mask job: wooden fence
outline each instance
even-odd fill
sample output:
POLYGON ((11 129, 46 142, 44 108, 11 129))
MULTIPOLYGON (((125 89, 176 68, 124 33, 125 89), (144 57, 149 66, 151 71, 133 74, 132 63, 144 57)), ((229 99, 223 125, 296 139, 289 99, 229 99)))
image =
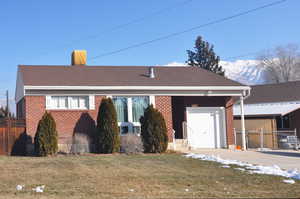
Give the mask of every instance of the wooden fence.
POLYGON ((25 122, 24 120, 6 119, 1 119, 0 122, 0 155, 24 155, 26 152, 26 137, 27 139, 26 133, 25 122))
MULTIPOLYGON (((292 130, 287 130, 265 131, 264 129, 261 129, 257 130, 247 130, 245 131, 246 139, 246 144, 247 148, 261 148, 282 149, 286 149, 290 147, 294 147, 294 144, 297 149, 298 145, 297 134, 296 129, 292 130), (295 143, 290 143, 288 137, 294 137, 296 141, 296 145, 295 143)), ((242 132, 234 129, 235 139, 235 145, 243 146, 242 145, 242 132)))

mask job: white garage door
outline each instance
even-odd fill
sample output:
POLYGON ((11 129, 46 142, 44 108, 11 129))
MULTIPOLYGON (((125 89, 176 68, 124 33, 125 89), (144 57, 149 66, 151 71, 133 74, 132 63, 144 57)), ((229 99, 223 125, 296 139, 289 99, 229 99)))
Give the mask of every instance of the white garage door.
POLYGON ((225 117, 224 108, 220 107, 187 107, 187 127, 188 141, 190 146, 194 148, 220 148, 226 146, 225 125, 225 117))

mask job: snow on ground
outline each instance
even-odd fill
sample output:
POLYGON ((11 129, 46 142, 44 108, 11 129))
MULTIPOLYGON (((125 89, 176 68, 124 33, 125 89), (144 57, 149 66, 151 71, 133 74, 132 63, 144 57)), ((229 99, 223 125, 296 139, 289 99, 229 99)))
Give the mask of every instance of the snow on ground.
POLYGON ((40 185, 42 186, 38 186, 32 189, 34 191, 38 193, 43 193, 44 191, 45 185, 40 185))
POLYGON ((290 184, 294 184, 296 182, 292 179, 285 179, 287 180, 283 180, 283 182, 290 184))
POLYGON ((25 185, 17 185, 16 188, 17 191, 22 191, 24 189, 25 185))
POLYGON ((300 180, 300 173, 296 170, 298 169, 290 170, 284 170, 280 168, 280 167, 276 165, 270 166, 255 165, 240 161, 236 160, 223 159, 219 157, 213 155, 195 154, 192 153, 185 155, 185 157, 203 160, 208 161, 212 161, 217 162, 221 164, 223 164, 222 168, 229 168, 231 164, 232 165, 243 167, 244 168, 234 168, 241 171, 246 171, 251 174, 263 174, 280 176, 288 178, 292 178, 291 179, 285 180, 283 182, 291 184, 293 184, 293 179, 300 180))

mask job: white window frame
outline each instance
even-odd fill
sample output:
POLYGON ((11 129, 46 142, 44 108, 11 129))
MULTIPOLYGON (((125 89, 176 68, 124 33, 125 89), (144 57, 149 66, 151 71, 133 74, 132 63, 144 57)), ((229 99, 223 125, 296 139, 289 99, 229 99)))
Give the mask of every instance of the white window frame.
MULTIPOLYGON (((143 95, 134 96, 122 95, 107 95, 107 98, 111 98, 112 99, 115 97, 122 97, 127 98, 127 107, 128 113, 127 111, 128 122, 118 122, 118 125, 120 128, 126 126, 128 127, 128 133, 132 133, 134 127, 141 127, 141 123, 139 122, 133 122, 132 105, 132 98, 135 97, 148 97, 149 101, 149 105, 152 104, 155 108, 155 96, 143 95)), ((120 130, 120 135, 122 136, 127 134, 121 134, 121 128, 120 130)))
MULTIPOLYGON (((94 110, 95 108, 95 96, 93 95, 50 95, 52 96, 48 95, 50 96, 46 96, 46 110, 94 110), (73 97, 84 97, 86 101, 86 107, 71 107, 71 98, 73 97), (66 97, 67 99, 67 106, 65 107, 55 107, 52 103, 52 97, 66 97)), ((78 101, 79 104, 77 105, 80 105, 80 102, 78 101)))
POLYGON ((89 97, 87 96, 68 96, 68 109, 73 110, 87 110, 89 107, 89 97), (86 105, 85 107, 80 107, 80 97, 81 97, 85 98, 86 102, 85 101, 86 105), (72 98, 79 98, 77 100, 78 106, 76 107, 72 107, 72 102, 71 104, 72 98))

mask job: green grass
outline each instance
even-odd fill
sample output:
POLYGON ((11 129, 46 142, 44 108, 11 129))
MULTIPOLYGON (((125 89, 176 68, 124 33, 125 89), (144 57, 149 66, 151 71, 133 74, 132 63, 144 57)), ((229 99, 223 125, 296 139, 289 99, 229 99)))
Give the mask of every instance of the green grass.
POLYGON ((48 157, 44 158, 36 157, 0 157, 0 198, 44 198, 116 198, 120 197, 125 198, 138 198, 142 197, 161 198, 166 198, 219 197, 223 198, 238 197, 266 197, 270 198, 275 197, 300 197, 300 182, 298 181, 294 184, 286 184, 281 181, 285 178, 266 175, 253 175, 233 169, 221 168, 219 164, 212 162, 186 158, 179 154, 147 155, 97 155, 67 156, 48 157), (34 193, 31 189, 36 186, 42 184, 46 185, 44 193, 34 193), (25 184, 25 191, 16 191, 16 184, 25 184), (189 189, 188 193, 185 189, 189 189), (134 190, 132 193, 130 189, 134 190))

